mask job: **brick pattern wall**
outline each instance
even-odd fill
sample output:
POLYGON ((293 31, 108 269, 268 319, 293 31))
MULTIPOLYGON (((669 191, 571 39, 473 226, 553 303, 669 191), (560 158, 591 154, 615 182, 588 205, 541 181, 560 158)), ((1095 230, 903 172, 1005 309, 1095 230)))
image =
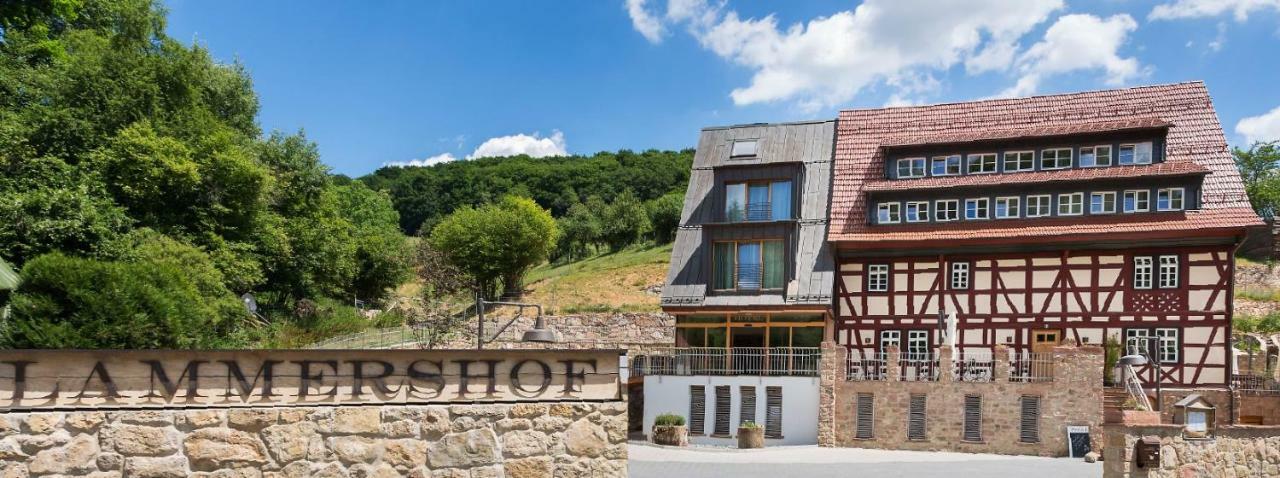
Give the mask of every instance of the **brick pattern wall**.
POLYGON ((1107 424, 1105 430, 1107 447, 1104 453, 1104 478, 1148 477, 1152 478, 1177 477, 1231 477, 1240 478, 1280 476, 1280 427, 1262 426, 1233 426, 1216 428, 1211 439, 1187 439, 1182 436, 1182 427, 1177 425, 1126 426, 1107 424), (1134 453, 1135 444, 1144 437, 1153 437, 1161 442, 1160 462, 1158 466, 1137 468, 1134 453))
POLYGON ((626 403, 582 403, 407 406, 387 406, 13 413, 0 414, 0 477, 52 476, 119 477, 250 477, 279 478, 316 476, 481 478, 486 477, 626 477, 626 403))
MULTIPOLYGON (((1101 444, 1103 349, 1095 346, 1064 346, 1053 349, 1054 381, 1028 383, 1010 382, 1007 361, 996 360, 993 380, 989 382, 963 382, 952 380, 951 348, 940 347, 940 378, 935 382, 898 381, 897 349, 888 350, 886 379, 882 381, 848 381, 845 377, 845 356, 843 347, 824 347, 820 392, 819 445, 831 446, 934 451, 951 451, 1052 456, 1068 455, 1065 426, 1090 426, 1094 450, 1101 444), (1040 441, 1035 443, 1020 443, 1021 399, 1023 395, 1040 396, 1040 441), (872 394, 874 406, 874 439, 856 439, 856 398, 860 392, 872 394), (963 441, 964 402, 967 395, 981 395, 981 442, 963 441), (925 440, 907 440, 907 429, 910 398, 916 394, 926 395, 925 440)), ((1007 349, 997 345, 994 357, 1007 357, 1007 349)))

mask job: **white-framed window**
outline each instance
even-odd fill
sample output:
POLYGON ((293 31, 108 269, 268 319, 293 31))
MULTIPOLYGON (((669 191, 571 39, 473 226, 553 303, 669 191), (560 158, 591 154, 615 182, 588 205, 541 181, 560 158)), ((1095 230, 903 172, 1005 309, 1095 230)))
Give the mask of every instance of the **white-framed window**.
POLYGON ((999 219, 1016 218, 1020 216, 1020 197, 1012 196, 1014 197, 999 197, 995 198, 995 217, 999 219))
POLYGON ((985 198, 973 198, 965 200, 965 218, 971 220, 989 219, 989 199, 985 198))
POLYGON ((1179 330, 1176 328, 1155 328, 1154 333, 1158 340, 1157 354, 1160 363, 1176 363, 1179 361, 1180 349, 1180 341, 1179 330))
POLYGON ((929 203, 926 201, 910 201, 905 203, 905 210, 906 222, 929 222, 929 203))
POLYGON ((1054 149, 1046 149, 1041 152, 1041 170, 1063 169, 1071 167, 1072 163, 1072 149, 1068 148, 1058 148, 1054 149))
POLYGON ((898 178, 916 178, 925 176, 925 168, 926 160, 922 156, 921 158, 904 158, 896 160, 896 170, 898 178))
POLYGON ((1153 285, 1153 261, 1151 256, 1135 256, 1133 259, 1133 288, 1138 289, 1151 289, 1153 285))
POLYGON ((1116 192, 1091 192, 1090 214, 1109 214, 1115 212, 1115 206, 1116 192))
POLYGON ((888 347, 901 347, 901 331, 897 330, 882 330, 880 334, 880 353, 885 354, 888 347))
POLYGON ((909 330, 907 345, 905 353, 918 360, 922 359, 930 353, 929 334, 927 330, 909 330))
POLYGON ((758 144, 758 140, 741 140, 732 142, 731 151, 731 158, 753 157, 757 156, 758 144))
POLYGON ((1029 171, 1034 170, 1035 155, 1033 151, 1013 151, 1004 153, 1004 171, 1008 172, 1029 171))
POLYGON ((1140 212, 1145 212, 1149 210, 1149 200, 1150 190, 1125 190, 1123 198, 1123 212, 1127 213, 1140 212))
POLYGON ((970 263, 966 262, 952 262, 950 265, 950 279, 951 289, 960 290, 964 290, 969 288, 970 280, 970 263))
POLYGON ((1162 364, 1179 363, 1181 346, 1179 328, 1131 328, 1124 331, 1126 355, 1149 355, 1152 351, 1151 346, 1155 348, 1155 360, 1162 364))
POLYGON ((1125 329, 1125 341, 1126 355, 1144 355, 1149 351, 1146 339, 1151 336, 1151 329, 1138 328, 1140 329, 1125 329))
POLYGON ((1157 191, 1157 210, 1162 211, 1174 211, 1184 209, 1184 204, 1185 188, 1162 188, 1157 191))
POLYGON ((1076 193, 1058 194, 1058 215, 1063 216, 1071 216, 1083 214, 1083 193, 1076 193))
POLYGON ((980 174, 995 173, 997 170, 997 155, 993 153, 985 153, 981 154, 971 154, 967 156, 967 170, 968 174, 980 174))
POLYGON ((961 155, 949 155, 947 156, 936 156, 931 159, 932 175, 937 176, 959 175, 961 172, 961 155))
POLYGON ((1110 166, 1112 162, 1111 146, 1102 145, 1098 146, 1084 147, 1080 148, 1079 157, 1080 167, 1095 167, 1110 166))
POLYGON ((935 219, 938 221, 954 221, 959 219, 959 200, 937 200, 935 203, 935 219))
POLYGON ((1119 146, 1117 157, 1119 165, 1150 164, 1152 161, 1152 143, 1148 142, 1143 143, 1129 144, 1123 144, 1119 146))
POLYGON ((1162 255, 1158 257, 1158 287, 1166 289, 1177 288, 1179 285, 1179 260, 1177 255, 1162 255))
POLYGON ((889 290, 889 266, 885 264, 871 264, 867 266, 867 291, 874 292, 885 292, 889 290))
POLYGON ((897 223, 901 221, 900 214, 900 203, 896 202, 885 202, 879 204, 877 207, 877 222, 881 224, 897 223))
POLYGON ((1026 217, 1040 217, 1049 216, 1051 213, 1052 197, 1049 195, 1033 195, 1027 197, 1026 217))

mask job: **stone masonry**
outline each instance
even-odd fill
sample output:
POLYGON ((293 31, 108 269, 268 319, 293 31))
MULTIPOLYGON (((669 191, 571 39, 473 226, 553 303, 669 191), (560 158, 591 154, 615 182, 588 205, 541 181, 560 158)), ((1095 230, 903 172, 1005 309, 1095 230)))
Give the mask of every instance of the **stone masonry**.
POLYGON ((1239 478, 1280 476, 1280 427, 1262 426, 1239 426, 1217 427, 1209 439, 1184 438, 1182 425, 1168 425, 1129 426, 1109 424, 1105 426, 1107 447, 1104 453, 1104 478, 1156 477, 1226 477, 1239 478), (1135 460, 1134 449, 1137 442, 1146 436, 1159 440, 1161 446, 1159 466, 1139 468, 1135 460))
POLYGON ((0 478, 55 476, 173 478, 189 476, 234 478, 339 477, 369 478, 398 476, 466 478, 509 477, 626 477, 626 404, 620 401, 505 404, 405 405, 220 409, 50 412, 0 414, 0 478))

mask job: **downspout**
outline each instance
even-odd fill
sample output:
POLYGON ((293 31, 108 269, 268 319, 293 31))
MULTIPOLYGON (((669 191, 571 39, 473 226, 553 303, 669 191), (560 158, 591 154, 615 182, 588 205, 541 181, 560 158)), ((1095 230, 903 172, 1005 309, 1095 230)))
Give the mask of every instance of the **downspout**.
POLYGON ((1229 273, 1228 288, 1226 300, 1228 305, 1227 310, 1226 341, 1226 379, 1229 396, 1229 425, 1236 425, 1236 385, 1233 379, 1234 373, 1235 357, 1233 344, 1234 297, 1236 266, 1236 254, 1242 245, 1246 236, 1242 234, 1236 238, 1229 255, 1229 273))

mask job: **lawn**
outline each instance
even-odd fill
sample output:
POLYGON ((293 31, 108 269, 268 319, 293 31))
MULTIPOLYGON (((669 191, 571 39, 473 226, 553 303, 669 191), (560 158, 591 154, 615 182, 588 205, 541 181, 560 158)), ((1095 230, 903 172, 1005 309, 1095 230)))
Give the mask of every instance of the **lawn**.
POLYGON ((545 264, 534 269, 526 275, 525 282, 527 291, 523 301, 543 304, 550 314, 565 314, 595 312, 653 312, 659 310, 659 293, 667 272, 671 250, 671 244, 657 246, 634 246, 612 253, 604 253, 578 261, 562 264, 545 264))

